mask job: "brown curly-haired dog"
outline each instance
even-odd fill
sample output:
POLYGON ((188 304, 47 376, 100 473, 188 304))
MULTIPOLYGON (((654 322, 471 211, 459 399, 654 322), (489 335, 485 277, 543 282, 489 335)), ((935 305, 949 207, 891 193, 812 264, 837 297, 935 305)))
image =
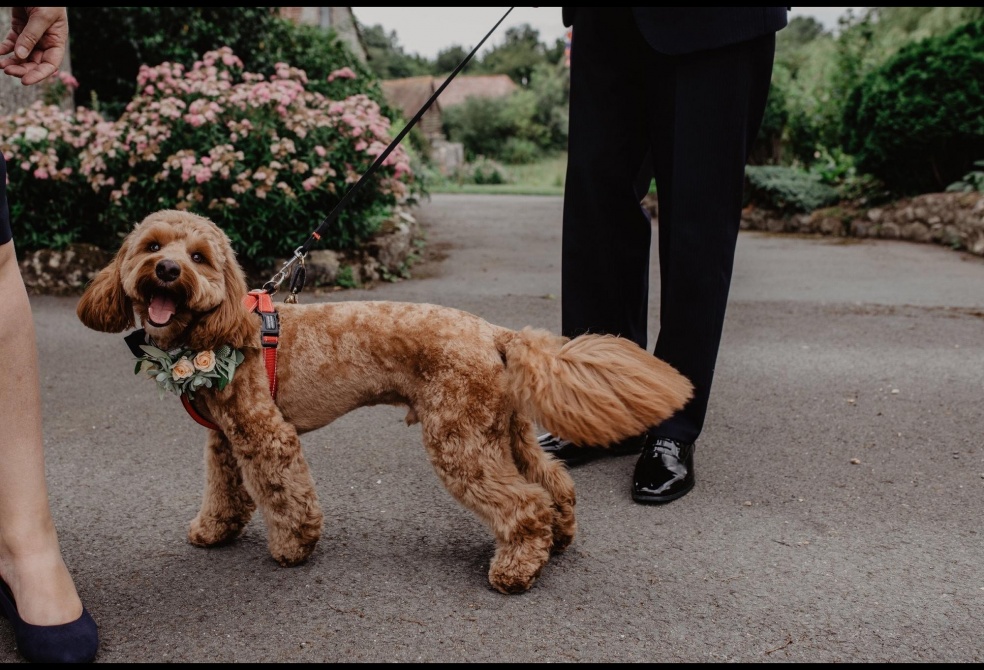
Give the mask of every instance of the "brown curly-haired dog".
POLYGON ((528 590, 553 552, 565 549, 575 536, 575 488, 563 464, 541 450, 535 436, 535 421, 554 434, 582 444, 609 444, 640 433, 676 412, 691 397, 691 383, 668 365, 626 339, 590 334, 569 340, 539 329, 508 330, 468 313, 436 305, 375 301, 277 305, 280 322, 275 399, 271 393, 260 342, 260 318, 242 304, 248 286, 225 233, 208 219, 187 212, 166 210, 149 215, 125 239, 113 261, 97 275, 80 300, 76 314, 89 329, 117 333, 140 324, 160 349, 184 346, 197 351, 232 345, 246 355, 228 387, 197 390, 194 401, 219 429, 209 430, 206 452, 206 485, 202 507, 190 526, 188 537, 193 545, 212 546, 235 539, 258 506, 265 518, 271 555, 285 567, 307 560, 320 536, 323 517, 298 435, 324 426, 357 407, 383 403, 408 406, 407 424, 421 422, 424 447, 447 491, 489 525, 498 545, 487 577, 499 592, 514 593, 528 590))

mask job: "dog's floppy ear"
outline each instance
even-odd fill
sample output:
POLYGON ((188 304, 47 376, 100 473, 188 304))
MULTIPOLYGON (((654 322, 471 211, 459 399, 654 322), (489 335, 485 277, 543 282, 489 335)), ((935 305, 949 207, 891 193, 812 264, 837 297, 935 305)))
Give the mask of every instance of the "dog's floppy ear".
POLYGON ((245 275, 239 264, 227 236, 224 245, 225 254, 221 262, 225 287, 225 297, 215 311, 207 315, 190 334, 189 343, 192 348, 214 348, 223 344, 227 344, 234 348, 242 348, 251 343, 256 331, 257 322, 251 316, 243 304, 243 300, 248 291, 245 275))
POLYGON ((129 241, 127 237, 112 261, 100 271, 85 290, 76 310, 78 318, 89 328, 99 331, 117 333, 135 326, 135 322, 132 302, 123 291, 120 264, 126 253, 129 241))

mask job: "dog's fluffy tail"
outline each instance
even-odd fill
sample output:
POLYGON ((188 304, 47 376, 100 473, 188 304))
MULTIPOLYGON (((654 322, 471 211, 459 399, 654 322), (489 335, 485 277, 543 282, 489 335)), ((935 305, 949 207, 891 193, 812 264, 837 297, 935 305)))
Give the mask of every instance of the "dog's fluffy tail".
POLYGON ((499 338, 499 349, 506 363, 507 383, 516 400, 550 433, 581 445, 608 445, 639 434, 660 423, 684 406, 694 393, 691 382, 671 366, 627 339, 608 335, 586 334, 573 339, 563 338, 544 330, 526 328, 521 331, 504 331, 499 338))

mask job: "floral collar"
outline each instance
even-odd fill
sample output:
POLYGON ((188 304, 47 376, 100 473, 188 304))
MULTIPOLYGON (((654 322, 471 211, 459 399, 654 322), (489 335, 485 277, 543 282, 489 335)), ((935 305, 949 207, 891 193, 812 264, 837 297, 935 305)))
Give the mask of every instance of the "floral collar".
POLYGON ((124 338, 131 351, 137 359, 134 374, 143 372, 157 382, 159 395, 162 399, 167 391, 192 399, 196 390, 203 388, 224 389, 233 378, 236 369, 244 359, 244 353, 225 344, 214 350, 195 351, 184 347, 178 347, 165 351, 153 345, 142 328, 124 338))

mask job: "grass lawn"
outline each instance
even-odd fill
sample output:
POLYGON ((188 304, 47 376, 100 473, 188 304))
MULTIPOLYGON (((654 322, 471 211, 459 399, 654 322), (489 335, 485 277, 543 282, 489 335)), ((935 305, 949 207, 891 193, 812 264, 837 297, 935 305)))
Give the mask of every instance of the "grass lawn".
POLYGON ((564 153, 533 164, 504 166, 508 173, 509 183, 499 184, 465 184, 450 180, 436 180, 427 187, 431 193, 503 194, 520 195, 563 195, 563 190, 568 156, 564 153))

